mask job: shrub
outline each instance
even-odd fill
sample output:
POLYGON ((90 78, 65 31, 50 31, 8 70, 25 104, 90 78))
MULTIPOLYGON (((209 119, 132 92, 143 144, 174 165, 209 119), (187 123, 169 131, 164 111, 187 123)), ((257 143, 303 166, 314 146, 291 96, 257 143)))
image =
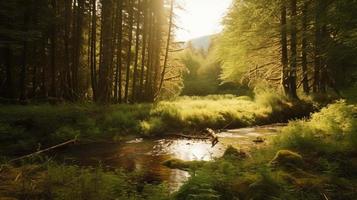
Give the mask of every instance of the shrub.
POLYGON ((304 163, 303 159, 301 155, 295 152, 287 150, 279 150, 276 154, 275 156, 270 163, 275 166, 292 167, 301 167, 304 163))
POLYGON ((165 125, 162 120, 162 119, 157 117, 153 117, 148 120, 141 121, 139 127, 140 125, 140 132, 145 135, 152 135, 161 133, 165 131, 165 125))
POLYGON ((322 151, 327 151, 332 152, 337 150, 343 148, 347 138, 350 146, 354 146, 355 142, 357 126, 356 121, 353 115, 353 107, 347 105, 345 101, 339 101, 324 108, 319 112, 312 114, 311 119, 309 120, 299 120, 290 122, 288 125, 281 130, 281 134, 275 139, 275 144, 283 148, 294 149, 302 152, 307 151, 313 151, 317 152, 322 151))

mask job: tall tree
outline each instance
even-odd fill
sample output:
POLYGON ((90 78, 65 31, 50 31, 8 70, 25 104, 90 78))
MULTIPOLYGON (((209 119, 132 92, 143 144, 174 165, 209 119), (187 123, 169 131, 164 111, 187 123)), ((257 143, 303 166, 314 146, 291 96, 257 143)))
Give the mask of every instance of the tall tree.
POLYGON ((137 0, 137 4, 136 27, 136 35, 135 39, 136 39, 135 47, 135 51, 134 68, 133 76, 132 89, 132 102, 134 102, 136 101, 137 91, 137 86, 138 68, 139 56, 140 50, 139 46, 140 38, 140 29, 141 15, 140 10, 141 4, 141 0, 137 0))
POLYGON ((166 47, 164 60, 163 69, 161 73, 161 77, 159 85, 158 93, 155 95, 158 96, 162 88, 165 77, 167 66, 169 53, 171 40, 171 35, 173 23, 174 5, 174 0, 171 0, 170 9, 169 23, 168 34, 166 43, 166 47))
POLYGON ((91 26, 91 30, 90 57, 90 65, 91 81, 91 85, 93 96, 93 100, 96 101, 97 93, 97 66, 96 68, 97 61, 96 57, 97 57, 96 49, 97 49, 97 11, 97 7, 96 0, 91 0, 91 21, 92 19, 91 26))
POLYGON ((126 75, 125 86, 125 90, 124 99, 127 104, 129 100, 129 93, 130 77, 130 73, 132 52, 131 53, 132 47, 133 29, 134 14, 133 11, 133 0, 128 0, 128 5, 129 9, 128 13, 129 17, 129 21, 128 24, 129 28, 128 35, 129 33, 128 40, 127 52, 126 69, 126 75))
POLYGON ((98 89, 99 87, 97 101, 100 103, 109 103, 111 99, 111 95, 112 89, 111 91, 112 77, 112 60, 113 48, 112 44, 113 38, 112 32, 113 28, 112 18, 113 12, 113 0, 102 0, 102 25, 101 29, 102 35, 102 49, 101 53, 102 57, 100 65, 99 72, 98 89))
POLYGON ((115 78, 114 97, 115 101, 121 103, 122 99, 122 41, 123 33, 122 35, 123 29, 123 2, 124 1, 121 0, 117 1, 117 17, 116 19, 117 33, 116 37, 117 43, 116 66, 115 73, 115 78))
POLYGON ((301 59, 302 61, 301 66, 302 64, 302 78, 303 90, 305 94, 309 94, 310 90, 309 86, 308 69, 307 52, 308 54, 308 28, 307 30, 308 22, 308 1, 304 0, 303 4, 302 13, 302 40, 301 45, 302 51, 302 55, 301 59))
POLYGON ((282 79, 282 84, 284 91, 285 94, 289 94, 290 88, 289 82, 290 82, 289 78, 289 74, 288 63, 289 63, 288 58, 288 51, 287 32, 287 13, 286 2, 283 0, 283 2, 281 6, 281 20, 280 18, 281 26, 281 52, 282 72, 282 76, 281 81, 282 79))
POLYGON ((296 20, 297 16, 297 0, 291 0, 290 2, 291 22, 291 35, 290 48, 291 52, 290 57, 290 67, 289 86, 290 84, 289 91, 289 96, 293 98, 297 98, 297 94, 296 90, 297 84, 296 86, 297 68, 297 24, 296 20))

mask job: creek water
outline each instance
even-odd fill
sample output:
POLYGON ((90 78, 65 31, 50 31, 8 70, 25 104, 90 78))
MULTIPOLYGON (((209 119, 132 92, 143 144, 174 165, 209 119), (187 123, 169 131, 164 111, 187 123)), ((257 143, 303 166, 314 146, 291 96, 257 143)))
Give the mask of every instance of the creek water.
POLYGON ((66 163, 73 163, 82 166, 96 166, 100 165, 103 167, 112 169, 121 168, 127 171, 139 171, 143 176, 143 180, 149 183, 154 184, 166 182, 172 192, 176 190, 191 176, 188 172, 174 169, 170 169, 162 165, 162 162, 171 158, 176 158, 187 161, 198 160, 202 160, 209 161, 215 158, 222 156, 226 148, 230 145, 242 149, 248 150, 253 147, 258 147, 264 144, 257 144, 252 141, 258 137, 265 138, 269 136, 276 135, 278 131, 283 125, 278 124, 267 126, 227 130, 218 133, 219 143, 213 147, 210 140, 189 139, 174 137, 168 137, 157 139, 143 139, 139 138, 134 140, 120 143, 100 143, 70 146, 57 152, 56 157, 62 159, 66 163))

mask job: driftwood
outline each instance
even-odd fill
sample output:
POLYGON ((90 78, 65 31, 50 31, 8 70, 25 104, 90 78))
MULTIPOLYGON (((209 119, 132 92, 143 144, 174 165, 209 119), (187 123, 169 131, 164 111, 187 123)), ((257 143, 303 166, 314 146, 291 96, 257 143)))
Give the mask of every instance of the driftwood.
POLYGON ((196 139, 207 140, 211 140, 212 144, 212 148, 213 147, 219 142, 218 140, 218 136, 212 129, 208 128, 204 130, 204 133, 208 134, 205 136, 186 135, 184 134, 172 134, 176 136, 185 138, 190 139, 196 139))
POLYGON ((45 152, 61 147, 72 143, 76 143, 78 141, 76 137, 75 139, 70 140, 60 144, 58 144, 54 146, 41 150, 38 151, 27 155, 16 158, 9 161, 10 163, 13 162, 21 160, 27 158, 38 155, 45 152))
POLYGON ((212 148, 213 147, 219 142, 218 137, 218 136, 212 129, 208 128, 204 130, 210 135, 210 136, 212 144, 212 148))
POLYGON ((182 134, 172 134, 176 136, 185 138, 190 139, 196 139, 207 140, 211 140, 212 144, 212 148, 213 147, 219 142, 218 140, 218 136, 212 129, 208 128, 204 130, 204 133, 208 134, 205 136, 188 135, 182 134))

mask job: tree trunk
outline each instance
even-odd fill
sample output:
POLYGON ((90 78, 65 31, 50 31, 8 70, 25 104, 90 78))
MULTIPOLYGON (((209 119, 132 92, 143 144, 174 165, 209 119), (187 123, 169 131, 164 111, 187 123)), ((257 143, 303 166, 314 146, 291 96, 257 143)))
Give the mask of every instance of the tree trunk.
POLYGON ((150 8, 149 13, 149 26, 148 30, 149 32, 148 36, 149 40, 148 43, 148 47, 147 52, 148 50, 148 54, 147 65, 146 63, 147 68, 145 76, 145 95, 144 99, 147 100, 150 92, 150 82, 151 84, 150 78, 151 80, 152 62, 153 44, 153 29, 154 23, 152 11, 150 8))
POLYGON ((302 80, 303 86, 303 90, 305 94, 309 94, 310 90, 309 85, 308 76, 307 53, 307 36, 308 38, 307 32, 308 32, 307 28, 308 18, 307 14, 308 6, 308 2, 305 1, 303 5, 302 14, 303 15, 302 22, 302 72, 303 76, 302 80))
POLYGON ((70 31, 71 13, 71 8, 72 0, 65 0, 65 17, 64 26, 65 30, 64 37, 64 55, 65 67, 63 75, 64 77, 63 81, 63 85, 64 95, 66 99, 70 99, 72 98, 71 91, 72 86, 71 83, 71 75, 70 56, 70 50, 69 46, 70 40, 70 31))
MULTIPOLYGON (((26 37, 24 37, 23 40, 23 45, 22 60, 22 64, 20 78, 20 101, 25 101, 27 97, 26 96, 26 84, 27 66, 27 58, 28 46, 28 42, 26 37)), ((23 27, 24 35, 26 35, 28 30, 30 14, 29 4, 27 2, 25 5, 24 19, 24 23, 23 27)))
POLYGON ((163 85, 166 72, 167 67, 168 57, 171 40, 171 34, 173 23, 173 17, 174 1, 176 0, 171 0, 170 10, 169 25, 167 41, 166 46, 164 62, 163 69, 161 75, 160 83, 159 86, 157 94, 154 96, 158 96, 161 91, 163 85))
POLYGON ((13 55, 12 50, 10 45, 6 45, 4 49, 5 68, 6 72, 6 77, 4 93, 4 97, 7 98, 11 99, 15 98, 15 90, 13 78, 14 69, 13 68, 12 59, 13 55))
POLYGON ((281 47, 282 55, 281 53, 282 71, 282 77, 281 79, 284 92, 287 95, 289 92, 289 81, 288 76, 289 78, 288 62, 288 58, 287 37, 287 33, 286 8, 285 1, 284 1, 281 8, 281 47))
POLYGON ((122 25, 123 21, 123 1, 119 0, 117 5, 117 18, 116 22, 117 30, 117 53, 116 57, 117 61, 116 63, 115 78, 115 86, 114 97, 115 101, 121 103, 122 99, 122 41, 123 33, 122 35, 123 27, 122 25))
POLYGON ((296 84, 296 80, 297 72, 296 74, 297 62, 297 25, 296 21, 297 13, 297 0, 291 0, 291 9, 291 42, 290 47, 291 51, 290 64, 290 74, 289 81, 290 85, 289 96, 293 98, 297 98, 297 94, 296 89, 297 88, 296 84))
POLYGON ((129 29, 129 37, 128 42, 127 57, 126 76, 125 93, 124 100, 125 98, 125 103, 128 103, 129 93, 130 75, 131 57, 131 53, 133 30, 133 18, 134 20, 133 11, 133 5, 132 1, 134 0, 129 0, 129 14, 129 25, 128 23, 129 29))
MULTIPOLYGON (((53 21, 51 27, 51 35, 50 39, 51 45, 51 77, 50 96, 53 97, 57 97, 56 78, 56 52, 57 44, 56 40, 57 34, 56 35, 57 30, 56 25, 57 27, 56 21, 53 21)), ((57 5, 56 4, 56 0, 52 0, 51 2, 52 6, 53 17, 55 18, 56 16, 56 9, 57 5)))
POLYGON ((99 79, 98 86, 99 86, 97 102, 104 104, 110 103, 111 96, 112 74, 112 44, 113 38, 112 34, 113 26, 112 20, 113 8, 113 0, 102 0, 102 31, 101 29, 102 37, 102 46, 101 51, 102 57, 99 70, 99 79))
POLYGON ((92 0, 92 16, 91 39, 91 56, 90 54, 91 59, 90 63, 91 73, 91 85, 93 93, 93 100, 96 101, 97 97, 97 77, 96 70, 97 72, 96 61, 96 43, 97 43, 96 39, 97 23, 96 4, 96 0, 92 0))
POLYGON ((320 4, 321 4, 320 0, 316 0, 315 11, 315 38, 314 57, 314 73, 313 92, 315 93, 319 92, 320 84, 320 80, 321 56, 320 50, 321 40, 321 26, 320 11, 321 13, 320 4))
POLYGON ((144 0, 144 7, 143 5, 144 13, 144 21, 143 19, 144 24, 143 33, 142 50, 141 65, 139 89, 140 98, 141 102, 143 97, 144 91, 144 82, 145 66, 147 41, 148 29, 148 7, 147 9, 148 4, 147 0, 144 0))
POLYGON ((136 82, 137 84, 138 66, 139 53, 140 31, 140 8, 141 4, 140 0, 137 0, 137 15, 136 32, 136 36, 135 53, 135 60, 133 77, 132 90, 132 101, 133 103, 136 101, 137 93, 137 87, 136 82))

